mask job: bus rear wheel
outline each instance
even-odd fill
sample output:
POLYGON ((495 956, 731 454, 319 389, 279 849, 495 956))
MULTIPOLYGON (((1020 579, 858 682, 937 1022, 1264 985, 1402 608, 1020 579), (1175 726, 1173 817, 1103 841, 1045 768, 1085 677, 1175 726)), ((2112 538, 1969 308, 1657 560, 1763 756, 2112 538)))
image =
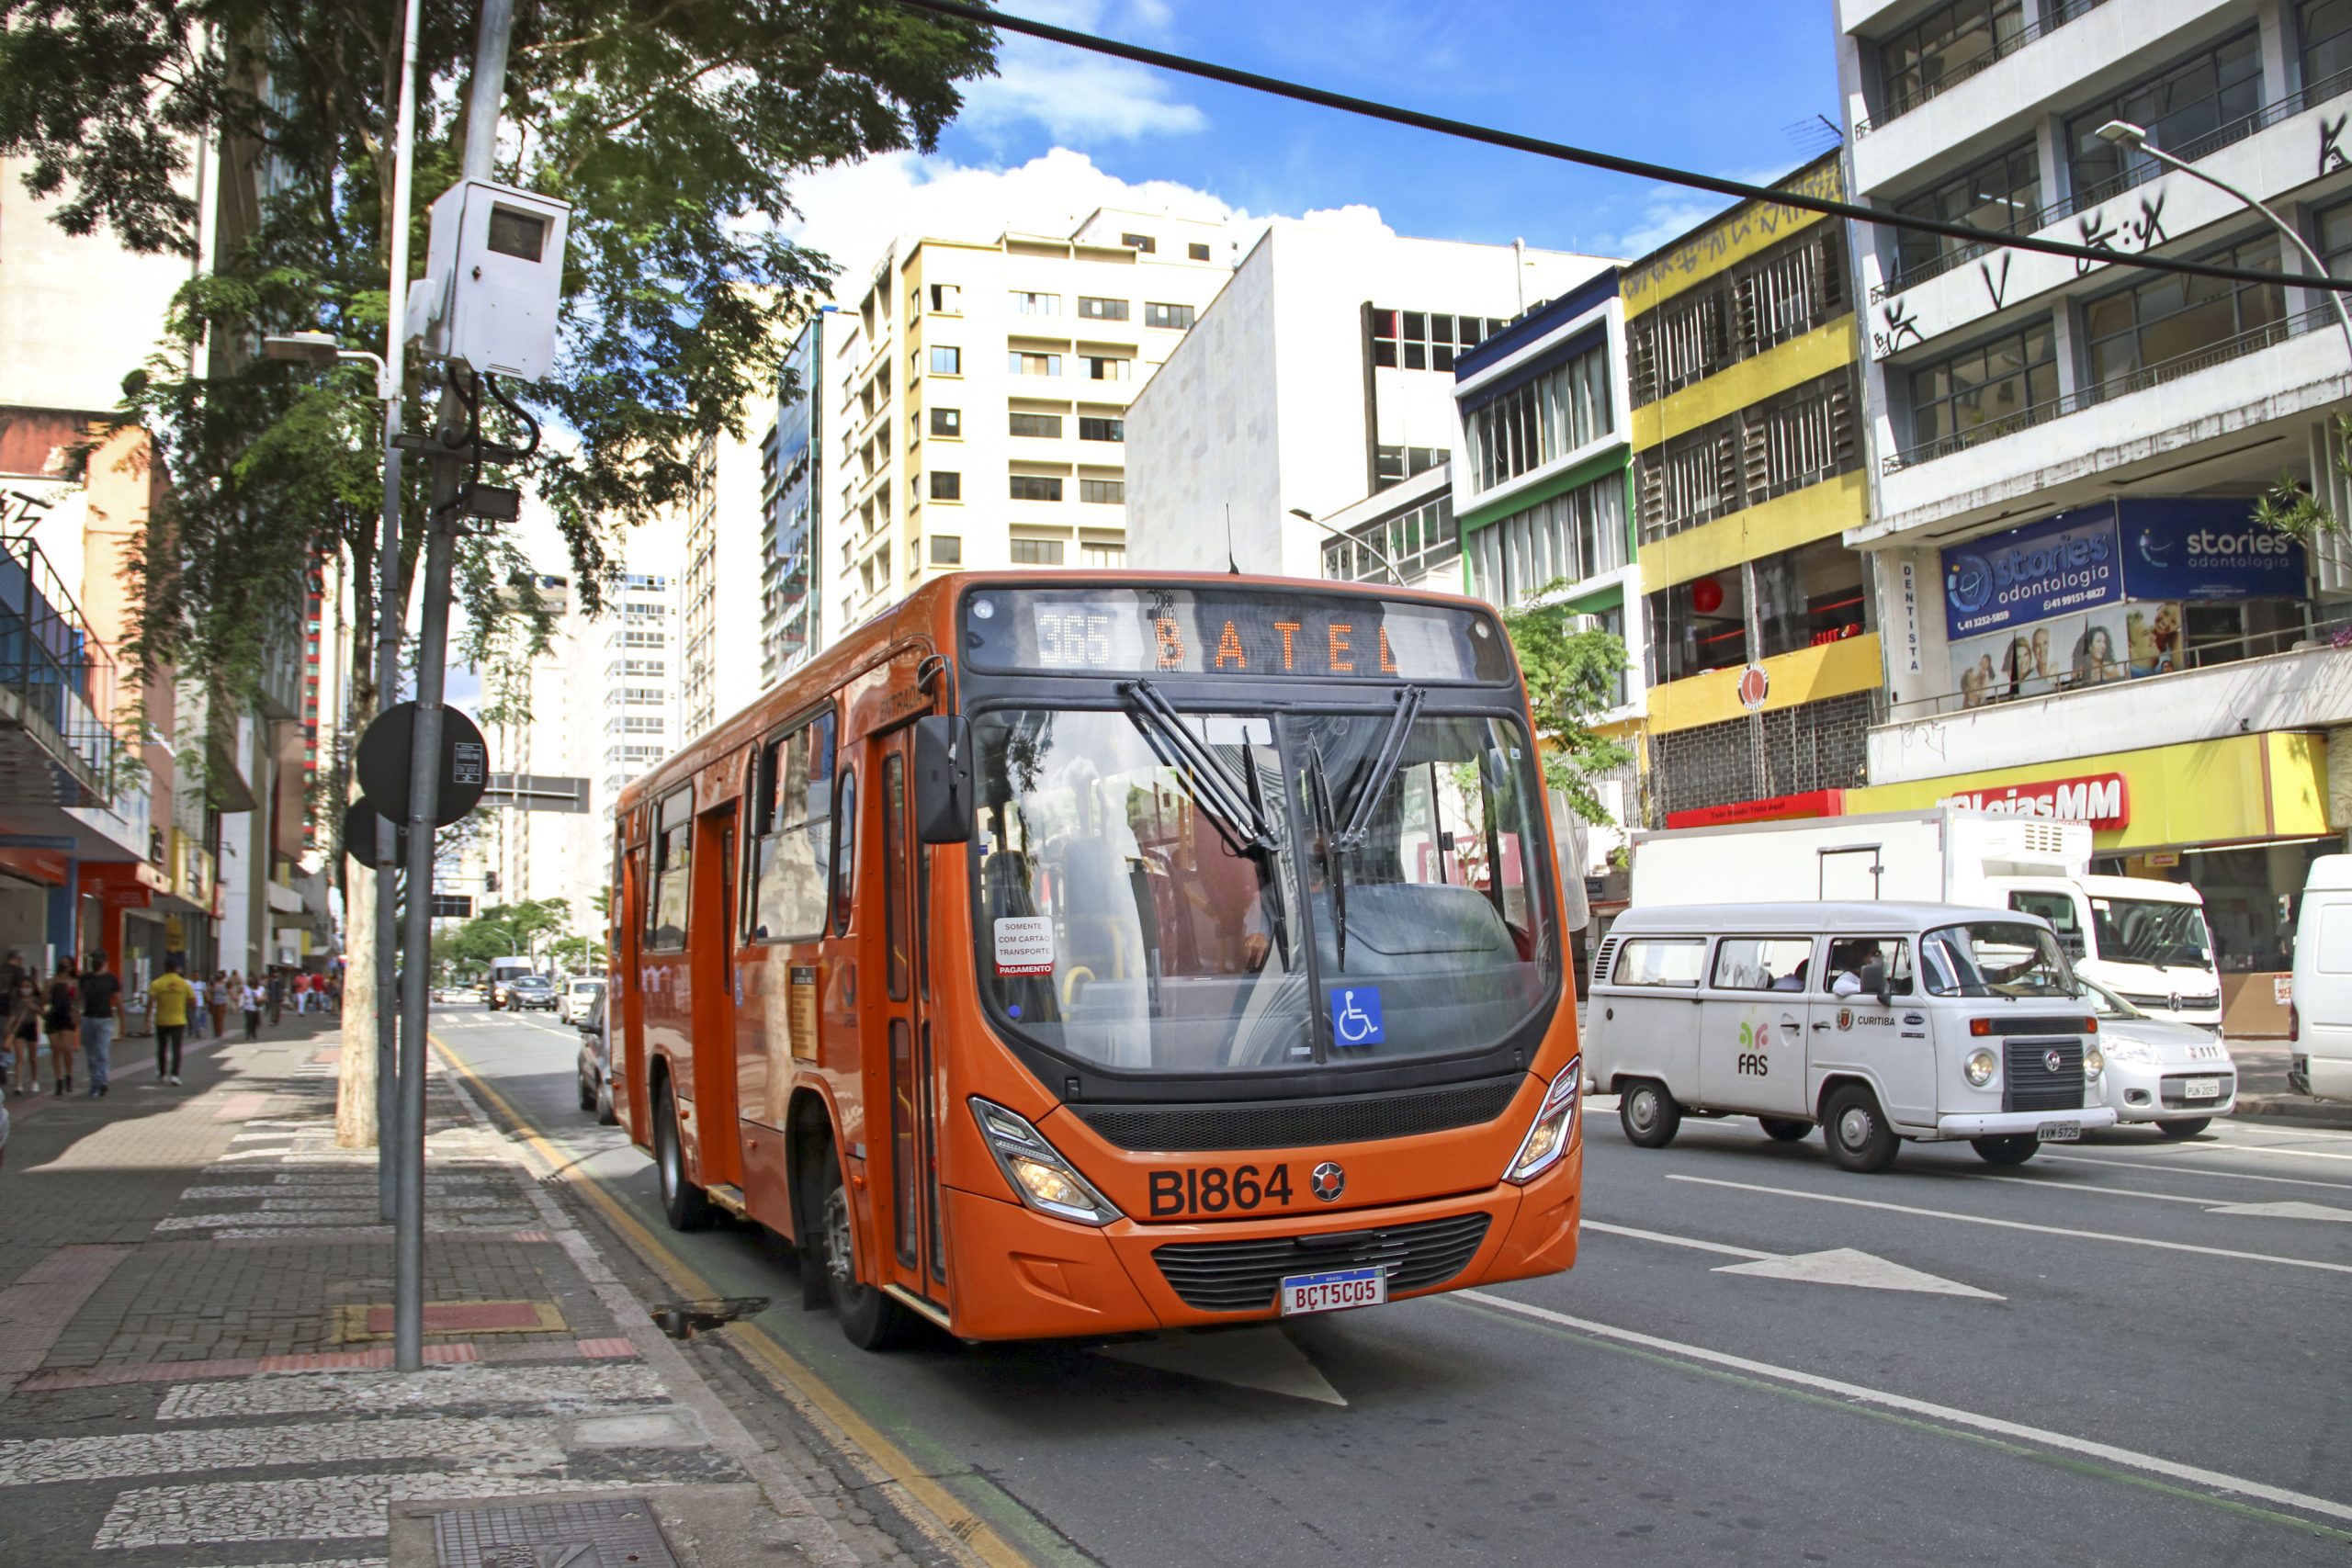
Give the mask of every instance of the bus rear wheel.
POLYGON ((1650 1079, 1638 1079, 1625 1085, 1621 1091, 1620 1111, 1621 1124, 1629 1141, 1641 1147, 1656 1148, 1667 1145, 1678 1133, 1683 1111, 1661 1082, 1650 1079))
POLYGON ((867 1351, 884 1349, 904 1341, 912 1328, 912 1316, 877 1287, 857 1278, 854 1226, 838 1162, 831 1149, 824 1152, 824 1188, 820 1213, 820 1258, 816 1260, 824 1269, 827 1288, 842 1330, 852 1343, 867 1351))
POLYGON ((684 1176, 682 1145, 673 1089, 665 1079, 656 1092, 654 1110, 655 1160, 661 1198, 667 1221, 677 1231, 693 1231, 704 1228, 709 1222, 710 1209, 705 1191, 684 1176))
POLYGON ((2016 1134, 1971 1139, 1972 1145, 1983 1159, 1989 1163, 1999 1166, 2018 1166, 2030 1159, 2038 1150, 2039 1139, 2030 1134, 2016 1134))

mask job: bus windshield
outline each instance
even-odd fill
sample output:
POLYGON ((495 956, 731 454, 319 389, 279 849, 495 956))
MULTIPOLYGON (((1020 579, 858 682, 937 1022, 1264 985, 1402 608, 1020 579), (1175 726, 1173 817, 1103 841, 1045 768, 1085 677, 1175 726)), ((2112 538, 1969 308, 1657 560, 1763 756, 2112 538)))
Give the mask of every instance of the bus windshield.
POLYGON ((1928 994, 1943 997, 2073 997, 2077 994, 2074 976, 2050 931, 2021 921, 1986 920, 1940 928, 1928 932, 1920 944, 1928 994))
POLYGON ((2211 942, 2201 907, 2193 903, 2098 897, 2091 898, 2092 920, 2100 956, 2109 960, 2149 964, 2159 968, 2175 964, 2206 967, 2212 962, 2211 942))
POLYGON ((1541 795, 1532 748, 1517 724, 1484 717, 1369 714, 1289 716, 1174 711, 1140 699, 1123 710, 993 709, 974 719, 980 851, 978 895, 981 978, 1004 1020, 1042 1047, 1118 1071, 1193 1074, 1373 1062, 1467 1052, 1493 1045, 1542 1005, 1556 980, 1559 958, 1542 874, 1541 795))

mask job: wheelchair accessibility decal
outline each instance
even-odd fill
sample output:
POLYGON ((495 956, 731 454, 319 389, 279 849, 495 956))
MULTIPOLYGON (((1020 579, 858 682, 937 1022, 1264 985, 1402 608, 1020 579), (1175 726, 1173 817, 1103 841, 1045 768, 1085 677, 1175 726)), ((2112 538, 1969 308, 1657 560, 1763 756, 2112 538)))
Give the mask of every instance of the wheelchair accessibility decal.
POLYGON ((1329 993, 1331 1020, 1336 1045, 1342 1047, 1358 1047, 1385 1043, 1380 994, 1376 987, 1333 988, 1329 993))

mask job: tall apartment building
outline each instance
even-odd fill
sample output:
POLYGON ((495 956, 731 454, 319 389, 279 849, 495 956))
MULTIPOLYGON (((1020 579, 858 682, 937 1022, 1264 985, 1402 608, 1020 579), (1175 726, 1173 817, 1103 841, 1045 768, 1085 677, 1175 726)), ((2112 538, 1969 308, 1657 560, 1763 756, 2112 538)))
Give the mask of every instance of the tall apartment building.
MULTIPOLYGON (((2105 868, 2191 882, 2203 892, 2231 1001, 2270 991, 2245 977, 2281 967, 2304 864, 2352 820, 2352 653, 2330 645, 2352 626, 2352 577, 2340 542, 2310 551, 2253 521, 2254 500, 2284 469, 2351 517, 2352 497, 2325 423, 2352 392, 2346 343, 2326 301, 2297 287, 2173 276, 1875 230, 1856 239, 1868 315, 1869 513, 1846 536, 1871 554, 1893 711, 1868 735, 1869 789, 1848 804, 1885 809, 1951 798, 2089 819, 2105 868)), ((1839 61, 1852 189, 1871 204, 2098 246, 2269 270, 2309 266, 2258 210, 2191 174, 2169 171, 2132 144, 2133 135, 2267 204, 2341 276, 2352 275, 2352 169, 2343 134, 2352 106, 2352 8, 2330 0, 2018 0, 1933 8, 1894 0, 1840 0, 1839 61)))
POLYGON ((937 237, 900 240, 873 270, 868 285, 824 327, 824 544, 819 558, 823 637, 829 640, 895 602, 929 576, 963 568, 1116 566, 1127 559, 1126 411, 1225 283, 1230 266, 1228 231, 1218 223, 1102 209, 1064 238, 1006 233, 985 242, 937 237))
MULTIPOLYGON (((761 444, 720 431, 706 434, 692 455, 695 485, 685 507, 683 578, 678 597, 679 728, 673 745, 693 738, 747 704, 761 690, 761 656, 756 641, 760 626, 763 574, 758 558, 763 458, 761 444)), ((745 425, 755 430, 753 411, 746 410, 745 425)))
MULTIPOLYGON (((1650 825, 1679 826, 1781 814, 1864 781, 1864 736, 1880 709, 1881 665, 1861 559, 1842 538, 1866 513, 1853 298, 1843 224, 1778 204, 1751 200, 1711 220, 1626 268, 1622 289, 1629 355, 1640 581, 1649 655, 1645 743, 1650 825)), ((1791 174, 1782 188, 1831 197, 1843 196, 1839 155, 1834 152, 1791 174)))
MULTIPOLYGON (((548 647, 516 671, 487 671, 485 679, 506 689, 493 693, 515 716, 483 727, 492 771, 549 777, 577 773, 575 705, 596 695, 595 689, 574 682, 574 649, 581 620, 568 578, 546 574, 533 580, 529 589, 552 618, 548 647)), ((574 847, 567 839, 568 818, 558 813, 496 808, 487 814, 482 831, 484 866, 497 880, 495 889, 485 884, 476 906, 553 897, 574 847)))
POLYGON ((823 368, 826 329, 835 312, 829 305, 805 324, 786 355, 775 416, 761 441, 760 548, 760 685, 773 685, 821 647, 823 600, 816 589, 817 558, 822 547, 820 509, 824 488, 823 368))

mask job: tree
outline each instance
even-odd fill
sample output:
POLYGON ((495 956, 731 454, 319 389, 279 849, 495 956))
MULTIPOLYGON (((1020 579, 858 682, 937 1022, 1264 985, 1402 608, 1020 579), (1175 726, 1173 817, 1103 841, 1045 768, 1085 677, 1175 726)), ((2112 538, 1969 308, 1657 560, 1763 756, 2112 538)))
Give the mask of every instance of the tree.
MULTIPOLYGON (((390 210, 402 0, 0 0, 0 153, 27 160, 29 192, 62 198, 54 219, 74 234, 108 228, 132 251, 197 255, 201 213, 180 187, 198 145, 257 197, 220 229, 211 270, 184 286, 158 355, 126 380, 122 417, 153 432, 173 487, 148 532, 137 581, 138 632, 124 651, 141 677, 164 668, 198 671, 229 713, 249 710, 273 637, 287 631, 314 558, 340 556, 356 584, 350 721, 372 718, 375 548, 380 502, 377 409, 356 380, 252 357, 248 346, 266 333, 319 329, 355 347, 378 345, 398 300, 385 286, 391 224, 408 223, 415 267, 424 259, 424 208, 458 173, 477 9, 469 0, 421 0, 413 211, 390 210)), ((614 530, 654 517, 686 494, 694 438, 739 424, 748 394, 777 387, 787 334, 832 275, 828 258, 782 239, 792 178, 817 166, 911 145, 927 151, 961 103, 957 85, 993 69, 989 31, 876 0, 529 0, 518 7, 502 112, 501 179, 572 202, 558 374, 517 394, 565 435, 523 477, 550 507, 572 554, 572 589, 592 610, 600 601, 614 530)), ((345 879, 352 940, 339 1137, 368 1142, 373 1119, 352 1103, 373 1083, 372 892, 364 870, 345 879)), ((512 623, 497 598, 524 564, 501 535, 469 530, 457 573, 474 640, 512 623)), ((428 380, 413 375, 407 428, 422 431, 428 380)), ((423 493, 412 486, 401 536, 423 537, 423 493)), ((481 663, 485 643, 457 650, 481 663)))
MULTIPOLYGON (((2312 490, 2284 471, 2256 502, 2253 515, 2256 522, 2311 547, 2319 546, 2328 535, 2341 538, 2352 532, 2352 520, 2336 516, 2312 494, 2312 490)), ((2352 479, 2352 416, 2335 414, 2325 446, 2329 459, 2342 475, 2352 479)))
POLYGON ((1616 704, 1619 685, 1629 665, 1623 639, 1604 631, 1576 629, 1574 613, 1563 604, 1539 605, 1501 614, 1505 628, 1518 656, 1537 727, 1547 788, 1560 791, 1577 818, 1595 825, 1611 820, 1596 787, 1601 776, 1628 764, 1633 753, 1623 743, 1593 729, 1592 717, 1616 704))

